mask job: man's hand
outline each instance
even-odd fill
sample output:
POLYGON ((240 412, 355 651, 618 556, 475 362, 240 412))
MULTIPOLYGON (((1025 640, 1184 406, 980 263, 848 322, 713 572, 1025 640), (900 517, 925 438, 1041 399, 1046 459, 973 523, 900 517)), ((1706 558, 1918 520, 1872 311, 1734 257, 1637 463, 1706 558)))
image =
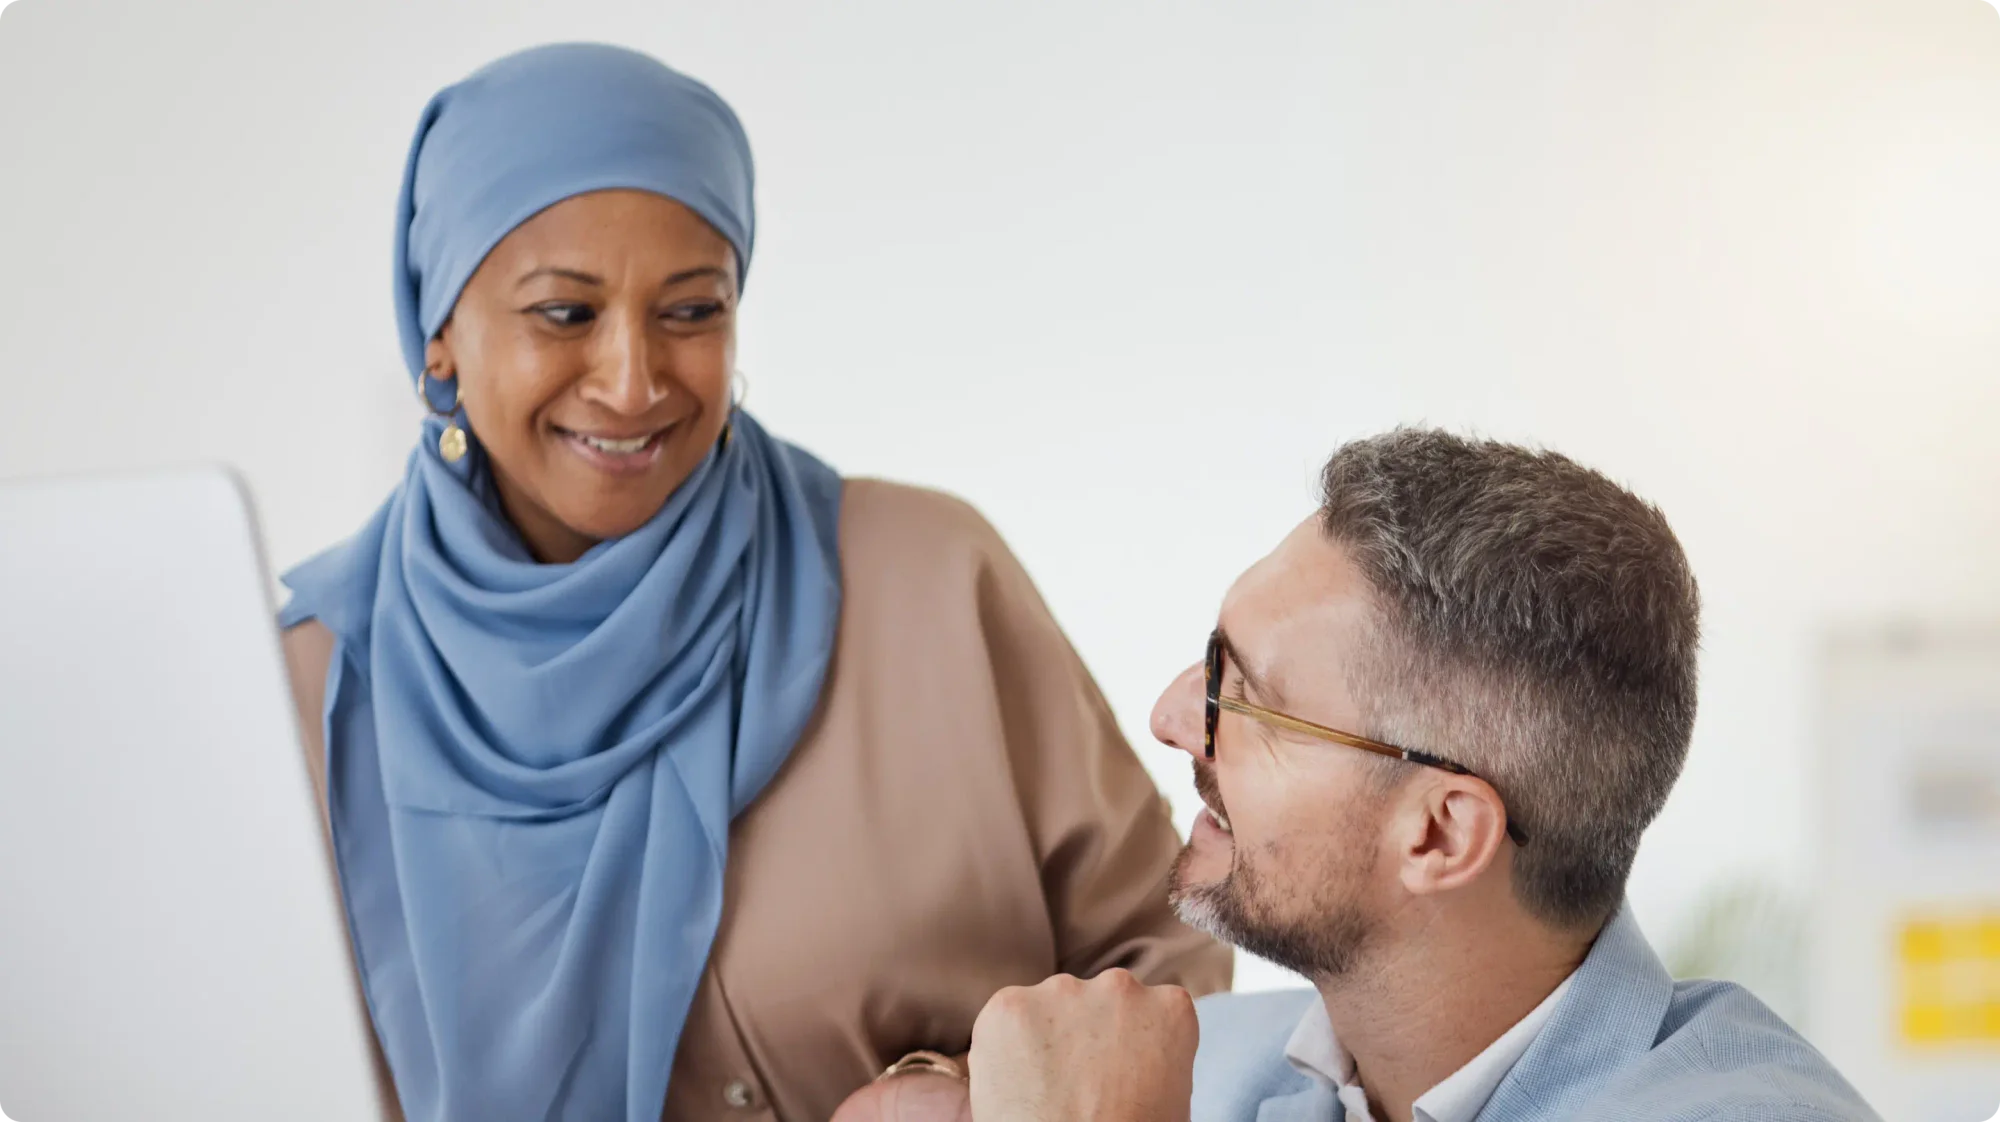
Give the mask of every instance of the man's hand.
POLYGON ((900 1074, 863 1086, 847 1098, 829 1122, 972 1122, 966 1083, 947 1075, 919 1071, 900 1074))
POLYGON ((1198 1026, 1191 996, 1178 986, 1147 987, 1125 970, 1114 969, 1085 982, 1064 974, 1031 987, 1000 990, 983 1009, 974 1026, 970 1066, 971 1111, 977 1122, 1068 1122, 1079 1118, 1103 1122, 1186 1122, 1189 1116, 1198 1026))

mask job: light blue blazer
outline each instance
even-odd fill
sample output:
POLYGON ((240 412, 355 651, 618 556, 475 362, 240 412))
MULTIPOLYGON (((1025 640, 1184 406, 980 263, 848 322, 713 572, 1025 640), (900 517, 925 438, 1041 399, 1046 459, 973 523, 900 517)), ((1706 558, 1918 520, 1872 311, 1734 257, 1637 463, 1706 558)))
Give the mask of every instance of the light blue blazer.
MULTIPOLYGON (((1604 929, 1551 1018, 1478 1115, 1478 1122, 1698 1122, 1881 1122, 1825 1058, 1749 992, 1734 984, 1704 981, 1676 983, 1654 953, 1626 906, 1604 929)), ((1192 1122, 1341 1122, 1345 1111, 1331 1086, 1292 1067, 1284 1053, 1290 1036, 1317 993, 1296 990, 1275 993, 1214 995, 1197 1003, 1202 1035, 1194 1072, 1192 1122)))

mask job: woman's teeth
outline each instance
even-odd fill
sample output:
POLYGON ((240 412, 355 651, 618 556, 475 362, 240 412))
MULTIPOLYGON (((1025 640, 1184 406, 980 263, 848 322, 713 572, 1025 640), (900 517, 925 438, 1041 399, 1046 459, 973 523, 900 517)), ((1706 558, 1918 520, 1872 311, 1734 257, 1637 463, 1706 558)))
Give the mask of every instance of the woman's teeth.
POLYGON ((653 434, 622 440, 615 440, 578 434, 579 439, 597 449, 614 454, 631 454, 643 450, 654 438, 658 434, 653 434))

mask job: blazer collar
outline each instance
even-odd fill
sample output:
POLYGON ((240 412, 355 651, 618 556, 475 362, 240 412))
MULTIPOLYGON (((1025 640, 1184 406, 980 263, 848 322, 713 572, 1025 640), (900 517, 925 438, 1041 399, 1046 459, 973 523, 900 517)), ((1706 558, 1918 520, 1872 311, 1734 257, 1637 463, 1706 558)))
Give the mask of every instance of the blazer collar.
POLYGON ((1564 1116, 1566 1108, 1589 1097, 1600 1083, 1654 1046, 1674 992, 1674 981, 1644 937, 1627 901, 1601 932, 1549 1022, 1498 1087, 1479 1115, 1480 1120, 1564 1116))

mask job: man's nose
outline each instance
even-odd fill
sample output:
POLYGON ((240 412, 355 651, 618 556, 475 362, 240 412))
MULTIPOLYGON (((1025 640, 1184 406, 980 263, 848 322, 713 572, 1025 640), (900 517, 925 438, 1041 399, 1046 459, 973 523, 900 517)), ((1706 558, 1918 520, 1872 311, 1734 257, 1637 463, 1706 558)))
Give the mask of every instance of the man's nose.
POLYGON ((1194 663, 1174 679, 1160 696, 1151 713, 1150 732, 1162 743, 1188 753, 1197 759, 1205 759, 1205 719, 1206 707, 1204 667, 1194 663))

